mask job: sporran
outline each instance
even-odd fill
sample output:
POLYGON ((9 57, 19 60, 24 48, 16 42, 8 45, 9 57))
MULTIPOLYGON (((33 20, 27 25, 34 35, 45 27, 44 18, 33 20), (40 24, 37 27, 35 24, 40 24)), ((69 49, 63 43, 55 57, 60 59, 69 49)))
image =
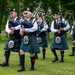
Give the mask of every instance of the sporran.
POLYGON ((55 43, 58 44, 62 43, 61 42, 61 37, 57 36, 55 39, 55 43))
POLYGON ((9 49, 10 48, 13 48, 14 46, 14 41, 12 40, 10 40, 8 44, 9 49))
POLYGON ((28 44, 29 43, 29 39, 28 36, 24 36, 24 44, 28 44))
POLYGON ((39 43, 43 42, 42 41, 41 37, 37 37, 38 44, 39 43))

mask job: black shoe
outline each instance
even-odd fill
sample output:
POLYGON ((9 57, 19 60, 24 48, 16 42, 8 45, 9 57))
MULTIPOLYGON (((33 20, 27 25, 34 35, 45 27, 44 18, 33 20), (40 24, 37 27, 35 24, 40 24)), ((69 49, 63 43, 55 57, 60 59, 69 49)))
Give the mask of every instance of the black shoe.
POLYGON ((53 58, 55 59, 51 61, 54 62, 58 61, 58 58, 53 58))
POLYGON ((34 68, 30 68, 30 71, 34 71, 34 68))
POLYGON ((63 63, 65 61, 61 60, 60 59, 60 63, 63 63))
POLYGON ((69 56, 74 56, 74 54, 70 54, 69 56))
POLYGON ((6 67, 10 65, 6 64, 6 62, 5 61, 4 63, 0 64, 1 67, 6 67))
POLYGON ((21 72, 26 70, 24 68, 20 68, 17 72, 21 72))

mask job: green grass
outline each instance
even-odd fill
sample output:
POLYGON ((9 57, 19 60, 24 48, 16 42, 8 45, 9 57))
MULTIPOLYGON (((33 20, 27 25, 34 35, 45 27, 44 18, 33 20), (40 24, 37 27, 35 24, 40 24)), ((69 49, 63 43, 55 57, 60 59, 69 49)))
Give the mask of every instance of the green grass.
MULTIPOLYGON (((19 73, 17 71, 19 68, 18 63, 19 65, 19 60, 18 53, 12 52, 11 53, 10 59, 9 63, 11 63, 9 65, 11 66, 7 67, 1 67, 0 65, 0 75, 75 75, 75 55, 74 57, 70 57, 69 55, 71 52, 72 42, 70 38, 72 37, 68 36, 68 39, 67 39, 69 47, 69 50, 66 50, 65 53, 65 60, 64 58, 65 62, 63 63, 59 63, 59 61, 55 63, 51 62, 54 57, 50 49, 51 40, 53 38, 51 33, 51 39, 49 40, 48 41, 48 46, 46 54, 46 59, 44 60, 42 60, 42 53, 39 53, 38 57, 40 58, 37 60, 36 59, 35 67, 35 71, 31 72, 30 70, 29 72, 30 66, 30 60, 29 53, 26 53, 25 56, 25 67, 26 71, 19 73)), ((4 60, 4 50, 3 49, 7 39, 5 36, 6 35, 2 35, 0 42, 0 62, 1 64, 4 60)), ((58 50, 57 53, 60 60, 60 53, 58 50)))

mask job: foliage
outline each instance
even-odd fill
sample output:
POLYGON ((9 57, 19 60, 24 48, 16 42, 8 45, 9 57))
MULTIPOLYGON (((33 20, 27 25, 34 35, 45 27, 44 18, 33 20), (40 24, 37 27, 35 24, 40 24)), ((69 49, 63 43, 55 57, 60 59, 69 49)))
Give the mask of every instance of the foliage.
MULTIPOLYGON (((34 1, 30 0, 0 0, 0 27, 2 24, 2 26, 0 30, 2 29, 3 30, 4 30, 6 22, 9 17, 9 9, 12 8, 16 8, 18 12, 19 17, 23 11, 25 8, 25 7, 29 7, 32 8, 33 12, 35 10, 38 5, 38 3, 42 2, 41 9, 42 7, 45 11, 46 12, 50 6, 52 12, 50 13, 54 14, 57 10, 58 12, 58 10, 65 14, 66 11, 68 13, 66 14, 71 13, 72 13, 72 18, 70 18, 71 22, 73 20, 75 16, 74 12, 75 12, 74 8, 75 6, 75 1, 73 0, 32 0, 34 1)), ((70 16, 69 14, 68 16, 70 16)))

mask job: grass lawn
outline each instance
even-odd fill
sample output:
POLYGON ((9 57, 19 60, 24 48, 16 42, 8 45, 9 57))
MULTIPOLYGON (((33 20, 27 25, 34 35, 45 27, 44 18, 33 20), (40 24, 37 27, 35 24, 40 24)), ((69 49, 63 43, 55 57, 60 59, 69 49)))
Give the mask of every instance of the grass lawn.
MULTIPOLYGON (((48 46, 46 54, 46 59, 44 60, 42 60, 42 53, 39 53, 38 57, 40 58, 37 60, 36 59, 35 67, 35 71, 29 71, 30 67, 30 60, 29 53, 26 53, 25 58, 25 67, 26 71, 19 73, 17 71, 19 68, 18 64, 19 66, 19 60, 18 53, 12 52, 11 53, 10 59, 9 64, 10 62, 9 66, 10 65, 9 67, 1 67, 0 65, 0 75, 75 75, 75 56, 71 57, 69 56, 70 52, 71 54, 72 42, 70 38, 71 38, 69 35, 67 41, 69 46, 69 50, 66 50, 65 52, 65 56, 64 61, 66 62, 62 63, 59 63, 59 61, 55 63, 51 62, 54 57, 50 49, 51 39, 49 40, 48 41, 48 46)), ((1 64, 4 60, 4 52, 3 48, 6 42, 7 38, 5 38, 5 35, 2 35, 0 42, 0 62, 1 64)), ((57 53, 60 61, 60 53, 58 50, 57 53)), ((50 37, 52 38, 52 36, 50 37)))

